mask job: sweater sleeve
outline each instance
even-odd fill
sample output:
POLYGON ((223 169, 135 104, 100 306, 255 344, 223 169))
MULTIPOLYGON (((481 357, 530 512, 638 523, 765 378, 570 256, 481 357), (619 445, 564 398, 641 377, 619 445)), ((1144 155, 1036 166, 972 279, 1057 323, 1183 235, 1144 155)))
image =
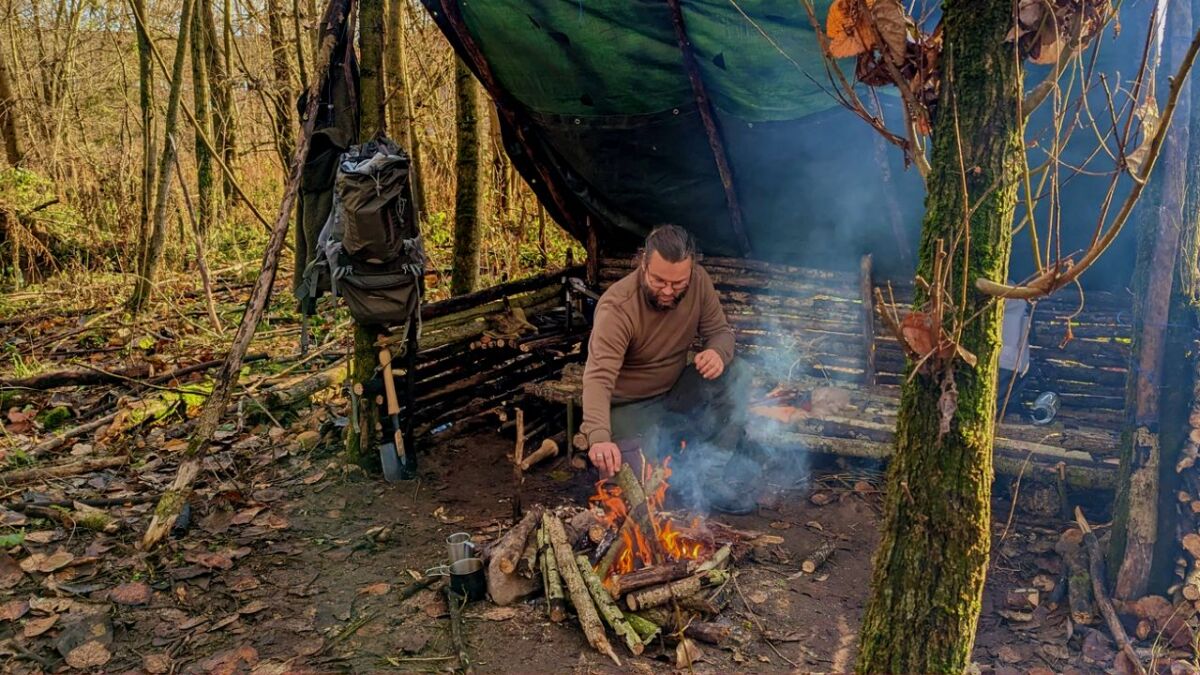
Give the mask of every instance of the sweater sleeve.
POLYGON ((701 313, 698 328, 699 334, 703 341, 705 349, 714 349, 719 355, 727 366, 734 357, 735 340, 733 331, 728 322, 711 279, 703 268, 698 268, 697 282, 699 286, 701 313))
POLYGON ((602 301, 597 307, 588 348, 588 357, 583 376, 583 418, 580 430, 586 438, 588 445, 611 441, 610 410, 612 394, 631 338, 632 328, 630 320, 614 303, 602 301))

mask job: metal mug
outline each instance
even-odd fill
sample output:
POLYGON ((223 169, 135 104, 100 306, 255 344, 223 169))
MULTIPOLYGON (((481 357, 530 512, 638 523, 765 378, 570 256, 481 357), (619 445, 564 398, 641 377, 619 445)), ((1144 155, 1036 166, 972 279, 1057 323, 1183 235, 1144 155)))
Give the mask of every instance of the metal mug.
POLYGON ((446 540, 449 562, 454 563, 461 560, 475 557, 475 546, 471 539, 471 534, 464 532, 449 535, 446 540))
POLYGON ((432 568, 426 571, 426 576, 449 576, 450 589, 470 601, 482 600, 486 597, 487 587, 483 561, 479 558, 466 558, 449 564, 432 568))
POLYGON ((1051 391, 1047 391, 1040 394, 1034 401, 1031 412, 1033 425, 1045 425, 1050 423, 1055 417, 1059 409, 1061 402, 1059 395, 1051 391))

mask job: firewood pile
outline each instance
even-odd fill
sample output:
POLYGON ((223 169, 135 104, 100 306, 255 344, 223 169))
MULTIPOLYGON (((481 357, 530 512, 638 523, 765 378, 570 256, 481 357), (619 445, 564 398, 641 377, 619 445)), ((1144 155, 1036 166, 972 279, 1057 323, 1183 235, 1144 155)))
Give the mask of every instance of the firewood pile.
POLYGON ((657 640, 674 644, 677 659, 686 664, 694 640, 720 645, 735 637, 737 626, 718 620, 729 601, 734 573, 730 565, 768 535, 742 531, 697 517, 685 518, 663 509, 670 471, 669 463, 655 467, 647 466, 640 479, 627 464, 612 480, 600 483, 588 508, 566 506, 553 511, 536 504, 486 552, 488 592, 494 604, 506 605, 539 596, 550 622, 577 621, 591 647, 620 665, 620 650, 639 656, 657 640))

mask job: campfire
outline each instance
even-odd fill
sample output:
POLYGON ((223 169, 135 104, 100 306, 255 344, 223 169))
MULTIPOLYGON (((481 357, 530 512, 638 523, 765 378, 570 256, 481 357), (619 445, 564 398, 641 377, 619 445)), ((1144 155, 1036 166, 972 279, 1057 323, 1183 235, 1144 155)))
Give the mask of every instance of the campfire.
POLYGON ((740 531, 698 515, 673 513, 665 509, 671 471, 669 460, 660 465, 646 465, 640 477, 626 464, 612 479, 599 482, 587 508, 564 507, 551 511, 536 505, 489 549, 487 574, 489 594, 495 604, 508 604, 541 594, 548 617, 555 622, 567 621, 567 606, 572 607, 590 645, 619 665, 621 661, 609 641, 610 633, 634 655, 639 655, 657 639, 669 639, 675 643, 677 660, 688 661, 693 639, 719 645, 735 637, 739 629, 733 624, 716 621, 728 602, 732 561, 755 545, 783 541, 770 535, 740 531))

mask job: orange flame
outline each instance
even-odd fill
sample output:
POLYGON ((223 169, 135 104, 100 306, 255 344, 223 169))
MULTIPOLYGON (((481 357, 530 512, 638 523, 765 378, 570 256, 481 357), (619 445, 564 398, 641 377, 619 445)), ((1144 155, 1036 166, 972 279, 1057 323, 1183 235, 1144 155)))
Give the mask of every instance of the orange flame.
MULTIPOLYGON (((609 571, 608 577, 614 574, 625 574, 653 564, 655 547, 665 555, 668 561, 695 560, 711 552, 706 544, 687 538, 671 518, 662 513, 662 506, 665 502, 671 473, 669 456, 660 468, 644 462, 642 481, 643 485, 648 484, 656 473, 661 477, 652 493, 646 495, 647 507, 651 532, 644 532, 633 522, 631 527, 621 528, 629 517, 628 508, 619 487, 603 481, 597 483, 596 493, 589 498, 589 502, 600 509, 600 522, 611 530, 621 530, 621 539, 612 545, 623 547, 609 571)), ((695 530, 701 523, 701 518, 694 518, 688 527, 695 530)))

